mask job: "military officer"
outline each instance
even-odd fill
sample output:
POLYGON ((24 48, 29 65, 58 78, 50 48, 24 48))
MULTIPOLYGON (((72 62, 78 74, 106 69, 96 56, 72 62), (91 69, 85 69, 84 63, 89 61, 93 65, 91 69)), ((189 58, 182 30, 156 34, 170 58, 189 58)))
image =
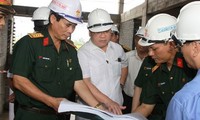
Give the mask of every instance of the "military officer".
POLYGON ((138 80, 146 81, 143 84, 142 88, 141 105, 133 112, 138 112, 145 116, 150 120, 164 120, 166 115, 166 110, 169 102, 173 95, 179 90, 180 90, 185 83, 189 82, 196 73, 191 69, 188 68, 183 58, 181 53, 179 53, 174 43, 170 37, 170 32, 175 29, 176 18, 170 15, 162 13, 163 14, 158 14, 152 17, 148 22, 145 29, 144 39, 139 40, 139 44, 143 46, 149 46, 149 53, 148 53, 151 58, 145 58, 148 59, 152 59, 153 61, 148 62, 146 68, 144 64, 141 68, 148 74, 143 74, 149 77, 148 78, 140 79, 143 76, 138 76, 136 83, 136 85, 138 80))
POLYGON ((40 32, 27 35, 19 40, 14 47, 12 68, 11 71, 14 75, 13 80, 14 87, 16 88, 15 92, 16 98, 19 104, 16 115, 15 120, 69 120, 69 118, 64 115, 66 114, 59 114, 57 113, 60 102, 64 99, 68 99, 74 91, 89 105, 94 107, 98 105, 98 108, 103 109, 103 107, 93 96, 88 88, 85 84, 82 79, 82 74, 80 66, 78 61, 76 49, 71 45, 65 41, 73 32, 77 24, 82 22, 81 17, 81 5, 79 0, 52 0, 49 6, 51 10, 49 18, 50 23, 48 24, 48 28, 40 32))

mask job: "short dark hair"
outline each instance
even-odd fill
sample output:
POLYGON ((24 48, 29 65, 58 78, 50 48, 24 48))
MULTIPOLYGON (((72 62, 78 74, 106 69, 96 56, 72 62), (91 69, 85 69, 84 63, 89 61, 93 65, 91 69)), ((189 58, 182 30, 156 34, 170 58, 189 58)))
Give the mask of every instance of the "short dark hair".
POLYGON ((116 31, 112 31, 113 34, 118 35, 120 34, 116 31))
MULTIPOLYGON (((60 19, 64 19, 64 17, 55 12, 51 10, 50 12, 50 16, 53 15, 55 16, 57 21, 60 21, 60 19)), ((49 18, 49 20, 50 20, 50 19, 49 18)), ((50 22, 49 21, 49 23, 50 23, 50 22)))

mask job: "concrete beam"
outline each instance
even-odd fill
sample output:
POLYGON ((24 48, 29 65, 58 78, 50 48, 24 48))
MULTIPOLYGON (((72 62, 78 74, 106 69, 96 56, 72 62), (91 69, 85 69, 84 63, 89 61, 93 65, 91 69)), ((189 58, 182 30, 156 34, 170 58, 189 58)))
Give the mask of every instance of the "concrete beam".
MULTIPOLYGON (((15 5, 13 6, 16 12, 16 16, 21 16, 25 17, 23 16, 28 17, 32 17, 33 12, 37 9, 37 7, 33 7, 21 6, 17 6, 15 5)), ((111 13, 111 17, 115 24, 116 22, 116 24, 119 23, 120 23, 120 15, 112 14, 111 13)), ((86 22, 87 22, 88 18, 88 16, 89 12, 84 12, 82 13, 83 21, 86 22)))
MULTIPOLYGON (((195 1, 193 0, 148 0, 147 7, 148 5, 147 11, 146 9, 147 15, 153 15, 161 12, 165 12, 175 16, 177 16, 177 13, 179 13, 180 8, 184 5, 192 1, 195 1)), ((121 15, 121 22, 123 22, 143 16, 144 10, 145 10, 144 7, 146 7, 145 3, 142 4, 134 8, 129 11, 122 14, 121 15)))

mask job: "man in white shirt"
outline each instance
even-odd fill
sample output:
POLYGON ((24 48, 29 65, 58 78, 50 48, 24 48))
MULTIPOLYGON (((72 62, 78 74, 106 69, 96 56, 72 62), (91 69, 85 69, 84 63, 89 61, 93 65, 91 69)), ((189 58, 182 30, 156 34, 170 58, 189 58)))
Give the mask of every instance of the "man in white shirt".
POLYGON ((141 65, 144 59, 148 54, 148 48, 143 46, 141 46, 138 44, 139 38, 140 40, 143 36, 144 32, 144 27, 140 27, 134 37, 135 48, 136 49, 131 51, 126 53, 126 54, 128 61, 128 73, 125 85, 123 91, 124 100, 124 104, 122 105, 126 106, 126 109, 122 112, 125 113, 130 113, 131 111, 132 102, 134 91, 134 82, 136 78, 139 71, 141 65))
POLYGON ((102 9, 95 9, 89 14, 88 19, 88 27, 90 36, 90 40, 81 47, 78 51, 78 56, 83 75, 83 79, 86 84, 89 88, 98 101, 102 103, 107 107, 109 111, 111 111, 116 114, 122 114, 122 110, 126 108, 120 105, 124 104, 123 103, 122 88, 121 90, 120 84, 124 86, 126 78, 127 72, 127 61, 126 56, 121 46, 118 44, 110 41, 112 32, 111 29, 113 22, 108 12, 102 9))

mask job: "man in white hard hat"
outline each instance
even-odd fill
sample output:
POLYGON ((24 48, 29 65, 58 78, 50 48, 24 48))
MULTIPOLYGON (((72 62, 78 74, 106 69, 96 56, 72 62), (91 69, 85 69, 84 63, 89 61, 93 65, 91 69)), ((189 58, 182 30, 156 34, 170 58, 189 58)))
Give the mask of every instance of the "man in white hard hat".
POLYGON ((113 25, 111 28, 112 33, 111 40, 112 41, 116 43, 119 43, 119 31, 116 25, 113 25))
POLYGON ((195 72, 187 67, 181 53, 179 52, 170 36, 171 31, 173 31, 176 27, 176 18, 168 14, 163 13, 153 16, 150 20, 149 19, 145 28, 144 38, 139 40, 139 44, 143 46, 148 46, 148 53, 149 57, 146 57, 142 65, 137 78, 136 77, 135 85, 141 87, 142 91, 140 99, 142 104, 133 112, 138 112, 146 117, 150 120, 165 120, 167 107, 170 100, 175 93, 182 88, 182 86, 191 80, 194 76, 195 72))
POLYGON ((50 9, 47 7, 40 7, 36 9, 33 13, 32 20, 34 23, 34 29, 35 31, 39 31, 44 30, 47 26, 49 22, 50 9))
POLYGON ((120 33, 116 25, 113 25, 111 28, 112 33, 111 37, 111 41, 116 43, 120 44, 125 52, 127 52, 131 50, 131 49, 124 45, 122 45, 119 43, 119 39, 120 35, 119 37, 120 33))
POLYGON ((200 72, 200 29, 199 31, 200 25, 200 12, 199 14, 200 8, 200 1, 195 1, 185 5, 180 11, 178 18, 177 24, 177 28, 173 37, 172 37, 177 44, 181 47, 181 50, 186 61, 188 66, 195 69, 198 69, 198 72, 194 79, 185 85, 181 90, 177 92, 171 100, 168 107, 167 112, 166 120, 196 120, 200 119, 200 108, 199 110, 200 102, 200 72))
POLYGON ((81 5, 79 0, 52 0, 49 6, 50 12, 48 29, 44 31, 30 34, 25 36, 19 40, 16 44, 14 48, 13 55, 13 62, 11 71, 14 75, 13 78, 13 82, 15 89, 16 98, 19 104, 16 115, 15 120, 68 120, 71 118, 66 118, 65 114, 61 114, 57 113, 60 102, 64 99, 68 99, 74 91, 89 105, 94 107, 98 105, 98 108, 103 109, 101 105, 93 96, 88 88, 82 79, 82 72, 78 60, 77 56, 77 52, 73 45, 65 41, 73 32, 77 24, 82 22, 81 17, 82 10, 81 9, 81 5))
POLYGON ((102 9, 94 9, 88 16, 88 26, 90 38, 90 40, 81 47, 78 51, 78 56, 81 67, 83 74, 83 79, 86 84, 89 88, 98 101, 104 103, 109 110, 116 114, 122 114, 121 110, 125 108, 122 105, 123 101, 122 92, 120 85, 124 85, 126 77, 127 71, 127 63, 126 56, 122 48, 119 44, 110 41, 112 32, 111 29, 113 22, 108 12, 102 9))
POLYGON ((143 36, 144 32, 144 27, 140 27, 134 37, 133 36, 133 41, 135 45, 135 49, 128 52, 126 52, 126 54, 128 61, 128 73, 125 85, 123 90, 124 104, 122 105, 126 106, 126 109, 122 112, 125 113, 130 113, 131 111, 132 106, 132 102, 134 90, 134 84, 135 78, 136 78, 139 71, 141 65, 144 59, 148 54, 148 47, 144 47, 139 45, 138 42, 143 36))

